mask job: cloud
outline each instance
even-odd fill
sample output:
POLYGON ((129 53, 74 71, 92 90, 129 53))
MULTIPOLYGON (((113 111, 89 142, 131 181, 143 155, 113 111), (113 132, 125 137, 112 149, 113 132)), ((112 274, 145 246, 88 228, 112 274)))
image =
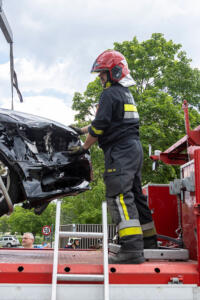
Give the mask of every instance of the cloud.
POLYGON ((72 1, 58 0, 55 6, 55 1, 51 0, 21 0, 17 3, 7 0, 4 4, 14 35, 16 56, 28 59, 34 60, 38 63, 42 62, 47 65, 53 64, 59 57, 71 62, 71 73, 77 86, 81 83, 81 89, 83 88, 82 81, 85 85, 88 81, 90 68, 97 55, 105 49, 112 48, 114 42, 121 42, 125 40, 130 40, 136 35, 139 40, 148 39, 153 32, 161 32, 165 34, 167 38, 173 38, 177 43, 181 42, 184 48, 188 50, 191 57, 195 60, 198 53, 195 47, 200 46, 200 41, 196 41, 195 29, 198 30, 200 23, 199 17, 200 5, 199 1, 195 0, 188 1, 184 0, 143 0, 139 1, 133 0, 124 0, 123 3, 118 0, 98 0, 88 1, 76 0, 72 1))
MULTIPOLYGON (((74 123, 74 118, 75 112, 60 99, 55 97, 36 96, 34 97, 27 97, 25 98, 23 103, 19 103, 18 99, 14 98, 14 110, 36 115, 50 119, 61 123, 67 125, 74 123)), ((11 109, 11 99, 7 99, 5 98, 1 100, 1 108, 11 109)))
POLYGON ((38 64, 34 61, 25 59, 16 59, 15 65, 20 75, 20 79, 22 83, 22 87, 24 91, 28 91, 33 90, 36 92, 41 92, 46 89, 58 90, 63 93, 69 94, 72 96, 74 93, 74 88, 70 87, 71 83, 69 79, 66 75, 69 71, 69 62, 65 59, 57 59, 57 61, 47 66, 41 63, 38 64))
MULTIPOLYGON (((69 62, 63 59, 59 60, 59 59, 54 63, 48 66, 42 63, 38 64, 34 61, 24 58, 21 59, 15 59, 15 68, 19 74, 18 76, 20 80, 22 89, 26 92, 33 90, 36 92, 41 92, 46 89, 55 89, 67 94, 73 95, 75 90, 70 85, 73 81, 65 74, 69 73, 69 62)), ((0 65, 0 80, 9 80, 9 75, 10 77, 9 70, 10 66, 9 65, 9 61, 5 63, 0 65)))
MULTIPOLYGON (((130 41, 135 36, 141 41, 148 39, 152 33, 159 32, 163 33, 166 39, 171 39, 176 43, 181 43, 188 55, 193 61, 192 66, 197 68, 200 64, 200 58, 199 53, 200 41, 197 37, 199 33, 200 21, 199 15, 200 9, 200 0, 161 0, 126 0, 122 1, 116 0, 75 0, 71 1, 61 0, 22 0, 18 1, 4 0, 2 6, 13 31, 14 41, 15 68, 18 75, 19 85, 28 107, 35 107, 45 112, 45 105, 50 102, 54 108, 60 106, 66 112, 66 108, 70 111, 74 91, 84 92, 89 82, 94 79, 90 74, 91 66, 98 55, 106 49, 113 48, 114 42, 130 41)), ((0 80, 1 84, 0 93, 0 99, 8 99, 10 95, 8 54, 10 49, 0 36, 0 80)), ((54 115, 63 115, 57 111, 54 115)))
MULTIPOLYGON (((193 33, 194 28, 199 28, 200 22, 199 17, 200 5, 199 1, 195 0, 188 1, 184 0, 143 0, 139 1, 135 0, 124 0, 123 3, 118 0, 84 0, 76 0, 72 1, 58 0, 55 5, 55 0, 21 0, 18 3, 8 0, 3 3, 13 30, 15 42, 15 49, 17 57, 33 58, 38 62, 41 60, 48 65, 55 62, 58 57, 64 57, 73 62, 71 75, 73 75, 75 79, 81 75, 88 77, 89 70, 92 63, 98 54, 105 49, 113 47, 113 43, 132 39, 135 35, 140 40, 148 38, 154 32, 161 32, 178 41, 179 37, 183 38, 185 49, 189 44, 192 45, 197 38, 193 33), (191 24, 195 21, 198 22, 195 27, 191 24)), ((191 51, 191 54, 196 53, 194 46, 191 51)))
MULTIPOLYGON (((70 81, 66 76, 69 63, 63 59, 59 60, 51 65, 47 66, 41 62, 38 66, 36 62, 25 59, 15 59, 15 68, 18 72, 18 76, 19 86, 23 96, 24 102, 21 104, 14 90, 14 109, 20 111, 45 117, 67 125, 72 124, 74 121, 75 112, 71 108, 73 95, 75 90, 71 86, 70 81)), ((2 108, 11 109, 11 95, 9 62, 0 64, 0 80, 1 84, 0 95, 0 103, 2 108)))

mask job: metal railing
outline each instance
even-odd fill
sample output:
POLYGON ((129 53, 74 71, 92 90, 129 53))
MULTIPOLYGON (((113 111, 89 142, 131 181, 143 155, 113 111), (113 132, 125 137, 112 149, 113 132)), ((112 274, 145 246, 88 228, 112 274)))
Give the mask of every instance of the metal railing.
MULTIPOLYGON (((83 232, 102 232, 103 230, 103 225, 101 224, 67 224, 63 225, 60 225, 60 231, 83 232)), ((79 244, 81 250, 82 249, 97 249, 101 247, 102 245, 102 240, 97 238, 91 237, 82 237, 79 244)), ((108 230, 108 241, 111 242, 116 234, 116 225, 112 224, 108 224, 107 226, 108 230)), ((69 241, 69 239, 65 237, 60 237, 59 244, 60 248, 65 248, 65 247, 69 241)), ((71 236, 75 238, 75 235, 71 236)))

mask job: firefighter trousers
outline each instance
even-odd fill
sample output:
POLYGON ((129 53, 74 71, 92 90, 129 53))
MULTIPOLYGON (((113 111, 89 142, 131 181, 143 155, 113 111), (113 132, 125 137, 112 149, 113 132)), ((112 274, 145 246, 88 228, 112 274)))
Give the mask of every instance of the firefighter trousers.
POLYGON ((142 193, 141 180, 141 171, 143 160, 143 151, 140 140, 132 139, 127 139, 129 140, 122 141, 112 147, 111 147, 104 152, 105 160, 105 167, 104 180, 106 187, 106 196, 108 208, 113 221, 117 226, 119 238, 119 242, 121 245, 121 249, 125 251, 139 251, 143 250, 143 236, 155 236, 155 229, 150 210, 147 204, 147 197, 142 193))

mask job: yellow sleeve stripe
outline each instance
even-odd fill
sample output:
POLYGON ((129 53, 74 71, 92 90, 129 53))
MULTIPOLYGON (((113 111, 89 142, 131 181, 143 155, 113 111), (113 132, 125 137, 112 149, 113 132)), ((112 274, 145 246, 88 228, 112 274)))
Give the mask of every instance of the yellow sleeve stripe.
POLYGON ((130 219, 128 213, 127 208, 125 204, 123 194, 120 194, 120 202, 124 213, 125 219, 125 220, 129 220, 130 219))
POLYGON ((91 126, 92 131, 96 134, 98 135, 102 135, 104 131, 103 130, 99 130, 97 129, 93 126, 91 126))
POLYGON ((131 228, 126 228, 119 230, 119 237, 121 238, 125 236, 134 235, 141 235, 143 234, 142 231, 141 227, 129 227, 131 228))
POLYGON ((137 109, 135 105, 131 104, 124 104, 124 111, 127 112, 125 111, 133 112, 137 112, 137 109))

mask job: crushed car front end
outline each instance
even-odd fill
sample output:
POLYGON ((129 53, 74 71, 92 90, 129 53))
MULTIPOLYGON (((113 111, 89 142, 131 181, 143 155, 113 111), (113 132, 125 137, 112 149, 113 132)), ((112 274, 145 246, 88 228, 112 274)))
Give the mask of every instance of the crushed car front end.
MULTIPOLYGON (((75 131, 71 128, 50 120, 32 115, 5 109, 0 109, 0 158, 2 173, 2 178, 8 190, 12 203, 24 202, 24 208, 36 208, 58 197, 65 196, 74 195, 89 189, 89 183, 91 180, 91 166, 89 153, 79 156, 69 156, 68 151, 68 147, 80 145, 81 141, 75 131)), ((6 213, 7 208, 3 195, 0 195, 0 215, 6 213)))

